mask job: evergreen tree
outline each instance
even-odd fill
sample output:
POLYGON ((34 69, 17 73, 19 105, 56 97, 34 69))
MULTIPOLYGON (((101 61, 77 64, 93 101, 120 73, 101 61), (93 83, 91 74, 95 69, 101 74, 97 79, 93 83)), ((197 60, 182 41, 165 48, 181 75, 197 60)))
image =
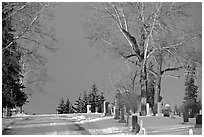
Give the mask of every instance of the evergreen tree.
POLYGON ((186 90, 184 100, 185 100, 184 104, 184 108, 185 112, 190 112, 190 117, 193 117, 197 112, 198 114, 198 105, 196 101, 197 99, 198 87, 199 86, 195 85, 196 73, 196 67, 194 63, 191 64, 193 65, 188 65, 187 68, 185 84, 185 92, 186 90))
POLYGON ((102 113, 102 105, 105 100, 106 100, 102 92, 99 96, 99 100, 97 104, 98 108, 98 112, 101 113, 102 113))
POLYGON ((83 100, 82 112, 85 113, 87 112, 87 107, 89 100, 88 96, 87 95, 86 90, 85 92, 84 90, 83 95, 82 102, 83 100))
POLYGON ((65 114, 74 113, 73 107, 71 102, 70 101, 68 97, 67 100, 65 104, 64 105, 64 112, 65 114))
POLYGON ((79 113, 83 113, 83 101, 81 97, 81 92, 80 95, 75 102, 75 107, 76 105, 75 110, 78 114, 79 113))
POLYGON ((9 3, 3 2, 2 5, 2 9, 8 9, 2 11, 2 49, 6 49, 2 51, 2 104, 2 108, 9 107, 7 108, 12 108, 18 106, 20 107, 27 102, 27 96, 23 91, 24 86, 21 81, 23 77, 21 74, 21 65, 20 67, 21 54, 20 50, 17 48, 17 44, 14 40, 14 32, 17 31, 13 29, 12 22, 12 18, 8 18, 8 17, 13 11, 13 7, 7 8, 9 5, 9 3))
POLYGON ((65 108, 65 104, 63 98, 61 98, 61 100, 57 109, 57 112, 60 114, 64 114, 65 110, 64 112, 65 108))
POLYGON ((98 107, 98 112, 101 113, 102 111, 102 106, 101 106, 105 100, 105 98, 102 92, 100 95, 98 92, 98 87, 97 89, 96 84, 94 84, 91 89, 90 93, 87 95, 86 91, 83 92, 83 94, 82 96, 80 92, 80 96, 77 99, 75 103, 75 107, 74 110, 78 113, 86 113, 87 111, 87 105, 91 105, 91 112, 95 112, 96 111, 95 108, 98 107))
POLYGON ((95 107, 99 107, 98 100, 99 102, 98 88, 97 89, 96 84, 93 84, 92 89, 91 87, 91 91, 89 95, 89 103, 91 106, 91 112, 95 112, 95 107))
POLYGON ((196 72, 196 66, 193 64, 191 67, 190 64, 187 68, 186 78, 185 85, 185 92, 186 90, 184 100, 191 100, 191 99, 195 101, 196 102, 198 90, 198 86, 196 84, 195 86, 196 72))

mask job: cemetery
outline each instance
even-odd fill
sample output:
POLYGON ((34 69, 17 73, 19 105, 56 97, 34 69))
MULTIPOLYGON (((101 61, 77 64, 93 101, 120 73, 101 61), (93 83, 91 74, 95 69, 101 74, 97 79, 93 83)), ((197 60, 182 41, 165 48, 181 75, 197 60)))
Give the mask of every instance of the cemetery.
MULTIPOLYGON (((120 105, 120 96, 116 95, 115 98, 115 105, 111 105, 108 101, 104 101, 102 105, 102 116, 104 117, 108 116, 112 116, 113 119, 118 120, 119 123, 126 123, 124 124, 128 127, 130 127, 130 131, 139 134, 147 134, 147 132, 145 128, 143 126, 143 120, 139 120, 139 117, 162 117, 160 118, 168 117, 169 119, 173 119, 175 118, 174 113, 170 111, 171 107, 169 104, 162 105, 164 104, 161 102, 158 103, 158 109, 156 115, 153 114, 152 110, 149 106, 149 103, 146 103, 146 115, 144 116, 142 116, 140 112, 135 112, 134 114, 132 110, 127 111, 127 110, 125 105, 120 105)), ((201 128, 202 126, 202 111, 201 109, 199 113, 196 117, 196 123, 194 126, 194 128, 201 128)), ((182 118, 183 119, 181 124, 185 125, 189 123, 189 113, 183 113, 182 118)), ((87 105, 87 113, 91 114, 90 107, 91 109, 91 105, 87 105)), ((193 130, 191 128, 189 131, 189 135, 192 134, 193 134, 193 130)), ((96 112, 94 113, 97 113, 98 108, 95 108, 96 112)))

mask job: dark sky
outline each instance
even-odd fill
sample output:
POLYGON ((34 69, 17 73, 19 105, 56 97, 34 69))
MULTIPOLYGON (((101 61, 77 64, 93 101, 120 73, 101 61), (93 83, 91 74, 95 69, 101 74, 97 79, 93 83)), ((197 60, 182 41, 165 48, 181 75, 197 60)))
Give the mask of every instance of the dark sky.
MULTIPOLYGON (((25 112, 30 114, 34 113, 38 114, 49 113, 55 113, 58 104, 62 96, 65 100, 68 96, 73 103, 79 95, 79 93, 85 90, 88 92, 93 84, 96 83, 100 91, 104 92, 105 96, 107 100, 112 101, 114 95, 110 87, 110 75, 115 72, 119 72, 121 70, 127 70, 126 64, 116 59, 113 59, 106 55, 102 54, 100 50, 95 47, 91 47, 88 42, 84 39, 85 35, 82 29, 83 23, 81 19, 83 15, 84 9, 83 3, 61 3, 58 7, 55 14, 55 18, 50 23, 56 30, 58 35, 60 36, 64 44, 58 44, 59 50, 55 53, 53 53, 48 56, 49 60, 48 65, 49 75, 54 78, 45 85, 45 93, 35 93, 29 103, 24 106, 25 112)), ((179 79, 164 77, 162 80, 162 90, 161 94, 163 97, 165 103, 170 103, 172 106, 176 104, 181 104, 184 94, 184 78, 179 79)), ((201 3, 193 4, 192 12, 195 19, 201 22, 201 17, 202 7, 201 3)), ((201 85, 201 76, 199 79, 199 85, 201 85)))

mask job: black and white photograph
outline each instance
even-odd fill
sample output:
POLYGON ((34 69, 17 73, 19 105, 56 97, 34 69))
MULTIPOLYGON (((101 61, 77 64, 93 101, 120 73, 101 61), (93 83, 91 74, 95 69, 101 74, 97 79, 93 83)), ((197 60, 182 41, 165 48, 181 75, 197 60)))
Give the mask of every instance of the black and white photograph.
POLYGON ((2 60, 2 114, 2 135, 202 135, 202 1, 167 1, 131 1, 61 1, 7 1, 1 2, 2 10, 2 51, 1 56, 2 60))

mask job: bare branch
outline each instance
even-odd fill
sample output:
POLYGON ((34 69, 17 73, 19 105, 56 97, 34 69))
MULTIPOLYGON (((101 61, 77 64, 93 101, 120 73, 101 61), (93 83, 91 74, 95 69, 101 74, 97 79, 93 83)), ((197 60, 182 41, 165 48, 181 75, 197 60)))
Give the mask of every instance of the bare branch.
POLYGON ((171 75, 165 75, 161 77, 168 77, 177 78, 181 78, 181 76, 171 75))
POLYGON ((177 62, 178 62, 178 60, 171 51, 167 49, 162 49, 172 55, 177 62))
POLYGON ((23 36, 20 38, 28 40, 37 44, 40 46, 45 48, 46 49, 52 50, 53 51, 57 49, 53 48, 52 48, 41 43, 34 39, 29 38, 24 36, 23 36))
POLYGON ((2 19, 2 21, 6 20, 17 13, 18 12, 25 8, 30 2, 28 2, 20 8, 18 9, 14 12, 6 17, 7 18, 2 19))
POLYGON ((154 75, 156 77, 157 77, 157 73, 150 69, 147 70, 147 71, 154 75))
POLYGON ((163 75, 165 72, 178 70, 186 67, 184 66, 179 66, 181 67, 168 68, 165 69, 161 71, 161 75, 163 75))
POLYGON ((167 47, 162 47, 162 51, 164 49, 168 49, 173 48, 182 44, 183 43, 176 43, 178 44, 174 44, 167 47))
POLYGON ((156 11, 154 19, 149 35, 147 36, 147 40, 145 46, 146 44, 144 55, 145 60, 147 57, 147 53, 148 47, 150 36, 151 36, 155 25, 156 19, 160 10, 162 4, 161 2, 158 8, 157 9, 157 13, 156 11))
POLYGON ((119 22, 120 28, 122 28, 122 24, 118 10, 116 6, 112 3, 111 4, 113 7, 117 16, 119 22))
MULTIPOLYGON (((118 22, 117 17, 114 16, 116 15, 114 15, 107 10, 107 8, 105 8, 106 13, 108 13, 116 22, 119 28, 120 28, 120 26, 118 22)), ((97 8, 97 10, 98 10, 98 9, 97 8)))
MULTIPOLYGON (((115 21, 119 29, 125 38, 128 42, 132 49, 134 51, 138 54, 138 58, 141 59, 139 52, 138 52, 139 50, 136 38, 131 36, 129 33, 130 32, 128 32, 122 28, 122 25, 120 17, 117 9, 113 3, 111 3, 113 7, 118 18, 118 21, 116 17, 107 10, 107 8, 105 8, 105 10, 115 21)), ((127 21, 125 18, 126 22, 127 24, 127 21)))
MULTIPOLYGON (((183 43, 176 43, 178 44, 174 44, 167 47, 162 47, 161 50, 166 50, 172 48, 173 48, 182 44, 183 43)), ((149 53, 147 56, 148 59, 151 55, 152 54, 156 51, 160 49, 158 48, 156 48, 150 52, 149 53)))
POLYGON ((142 1, 142 5, 141 18, 142 22, 144 22, 144 15, 143 17, 144 11, 144 3, 142 1))
POLYGON ((137 54, 129 54, 131 55, 127 55, 126 58, 129 58, 137 56, 137 54))
POLYGON ((121 11, 121 12, 124 19, 125 27, 125 29, 128 33, 129 29, 128 31, 128 26, 127 19, 123 10, 122 8, 121 11))
POLYGON ((39 16, 43 11, 45 8, 46 7, 50 5, 48 3, 46 6, 45 4, 42 8, 37 14, 27 27, 26 27, 24 31, 14 38, 12 42, 11 42, 4 48, 1 50, 3 51, 8 48, 17 40, 21 37, 28 31, 31 26, 32 28, 32 26, 39 16))
MULTIPOLYGON (((124 54, 118 54, 122 56, 122 58, 123 58, 130 62, 134 64, 136 62, 134 62, 128 58, 131 58, 123 55, 124 54)), ((102 38, 100 38, 102 41, 106 43, 106 45, 111 46, 109 47, 114 47, 111 43, 106 40, 102 38)), ((133 55, 132 54, 132 56, 133 56, 133 55)))

